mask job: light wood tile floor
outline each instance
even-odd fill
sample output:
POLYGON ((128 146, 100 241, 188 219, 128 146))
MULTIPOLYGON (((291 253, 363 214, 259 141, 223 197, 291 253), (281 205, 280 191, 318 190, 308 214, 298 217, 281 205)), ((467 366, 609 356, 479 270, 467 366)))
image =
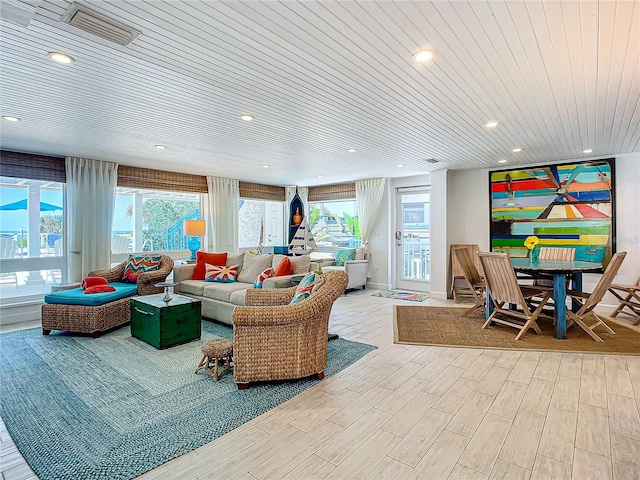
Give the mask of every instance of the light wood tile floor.
MULTIPOLYGON (((486 350, 398 345, 393 344, 392 305, 449 305, 453 302, 429 299, 421 303, 372 297, 370 290, 352 292, 335 302, 329 330, 345 338, 375 345, 379 348, 353 365, 311 389, 220 438, 137 478, 146 480, 189 479, 261 480, 274 479, 367 479, 471 480, 476 479, 571 480, 640 480, 640 357, 486 350)), ((4 426, 0 423, 0 470, 4 480, 37 479, 15 447, 4 426)))

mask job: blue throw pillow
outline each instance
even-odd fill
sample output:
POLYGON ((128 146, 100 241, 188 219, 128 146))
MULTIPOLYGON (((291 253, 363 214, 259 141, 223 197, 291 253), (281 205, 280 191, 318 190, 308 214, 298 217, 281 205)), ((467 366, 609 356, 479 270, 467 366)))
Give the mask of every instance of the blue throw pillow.
POLYGON ((346 248, 344 249, 338 249, 336 255, 334 263, 335 266, 344 266, 346 261, 351 261, 355 259, 356 248, 346 248))

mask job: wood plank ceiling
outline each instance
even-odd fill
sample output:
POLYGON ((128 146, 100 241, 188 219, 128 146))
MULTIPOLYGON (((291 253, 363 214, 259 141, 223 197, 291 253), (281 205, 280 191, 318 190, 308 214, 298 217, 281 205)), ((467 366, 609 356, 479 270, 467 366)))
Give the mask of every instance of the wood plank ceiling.
POLYGON ((12 0, 13 4, 33 9, 33 17, 27 27, 10 22, 1 13, 0 62, 1 114, 18 116, 20 123, 1 122, 0 148, 37 153, 81 156, 152 168, 220 176, 276 185, 316 185, 383 176, 396 177, 426 173, 441 168, 457 169, 497 167, 499 158, 511 165, 606 156, 640 151, 640 3, 636 1, 379 1, 265 2, 176 1, 82 2, 92 9, 142 32, 129 46, 122 47, 60 22, 72 2, 61 0, 12 0), (47 58, 50 51, 66 52, 76 60, 72 65, 59 65, 47 58), (436 57, 425 65, 415 62, 411 55, 422 49, 433 50, 436 57), (255 120, 243 123, 241 114, 252 114, 255 120), (496 129, 484 127, 492 119, 500 122, 496 129))

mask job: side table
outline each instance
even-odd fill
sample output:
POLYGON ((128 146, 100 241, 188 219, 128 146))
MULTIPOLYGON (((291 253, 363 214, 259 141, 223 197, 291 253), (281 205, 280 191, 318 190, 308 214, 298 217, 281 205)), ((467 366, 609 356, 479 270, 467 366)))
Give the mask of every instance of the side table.
POLYGON ((164 294, 156 294, 131 298, 131 332, 132 336, 142 340, 159 349, 163 349, 201 338, 201 301, 180 295, 173 295, 170 301, 163 300, 164 294))

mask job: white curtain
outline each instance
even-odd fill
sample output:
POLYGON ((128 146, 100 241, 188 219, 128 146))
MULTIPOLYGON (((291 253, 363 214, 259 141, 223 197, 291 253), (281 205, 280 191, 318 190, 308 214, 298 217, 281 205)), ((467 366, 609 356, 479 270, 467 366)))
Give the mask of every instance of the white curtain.
POLYGON ((66 202, 68 242, 69 253, 68 258, 68 280, 79 281, 91 271, 110 267, 111 236, 115 201, 115 193, 117 174, 117 164, 113 163, 74 157, 67 157, 65 162, 66 172, 66 202))
POLYGON ((368 244, 371 237, 384 194, 385 182, 385 178, 378 178, 365 180, 355 182, 356 190, 356 196, 361 237, 363 246, 368 250, 368 244))
POLYGON ((238 219, 239 181, 234 179, 230 179, 219 177, 207 176, 208 194, 208 216, 207 221, 208 243, 208 252, 221 252, 238 253, 238 219))

